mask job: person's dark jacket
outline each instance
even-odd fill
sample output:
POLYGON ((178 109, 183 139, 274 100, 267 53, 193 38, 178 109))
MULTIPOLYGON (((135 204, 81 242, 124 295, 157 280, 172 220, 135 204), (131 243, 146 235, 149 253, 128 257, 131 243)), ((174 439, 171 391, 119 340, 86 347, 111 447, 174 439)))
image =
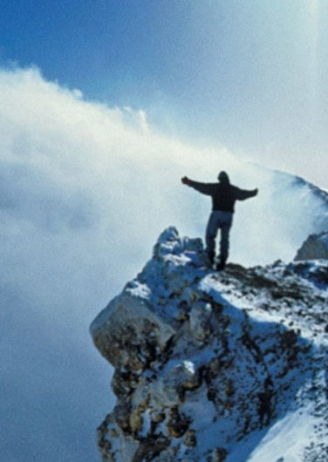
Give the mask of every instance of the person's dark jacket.
POLYGON ((257 189, 253 190, 244 190, 237 187, 229 183, 224 182, 214 183, 203 183, 189 180, 188 184, 195 189, 201 193, 208 195, 212 197, 212 211, 221 211, 234 212, 234 205, 237 200, 244 200, 256 196, 258 191, 257 189))

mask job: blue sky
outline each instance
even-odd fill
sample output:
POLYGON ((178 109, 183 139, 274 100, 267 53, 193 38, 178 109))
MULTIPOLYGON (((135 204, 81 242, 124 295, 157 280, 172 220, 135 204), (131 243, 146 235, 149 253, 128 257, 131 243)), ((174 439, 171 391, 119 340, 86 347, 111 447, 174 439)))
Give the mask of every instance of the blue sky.
POLYGON ((0 23, 0 55, 3 66, 15 61, 20 66, 36 65, 47 79, 81 90, 87 99, 102 101, 110 106, 128 106, 146 111, 149 122, 159 129, 194 142, 226 147, 239 156, 243 155, 261 163, 308 177, 312 181, 324 186, 325 177, 320 166, 327 156, 328 52, 328 3, 321 0, 247 0, 213 1, 169 0, 161 1, 137 0, 35 1, 4 0, 2 4, 0 23))

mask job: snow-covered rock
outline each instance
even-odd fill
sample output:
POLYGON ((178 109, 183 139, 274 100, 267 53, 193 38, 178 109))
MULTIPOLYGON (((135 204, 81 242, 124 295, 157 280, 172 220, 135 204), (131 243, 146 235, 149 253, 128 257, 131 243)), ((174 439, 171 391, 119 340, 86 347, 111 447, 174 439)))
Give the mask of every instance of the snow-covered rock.
POLYGON ((172 227, 163 232, 154 248, 154 255, 142 271, 97 317, 90 327, 94 342, 100 352, 115 368, 111 387, 117 397, 116 405, 98 429, 98 443, 103 462, 174 462, 247 462, 323 462, 328 460, 327 428, 328 416, 327 409, 325 363, 327 352, 328 261, 294 262, 287 265, 279 262, 269 266, 247 269, 231 263, 222 274, 208 269, 206 256, 200 240, 179 237, 177 230, 172 227))
POLYGON ((328 259, 328 232, 321 232, 323 233, 310 235, 305 241, 301 247, 298 251, 295 259, 296 261, 303 260, 326 259, 328 259))

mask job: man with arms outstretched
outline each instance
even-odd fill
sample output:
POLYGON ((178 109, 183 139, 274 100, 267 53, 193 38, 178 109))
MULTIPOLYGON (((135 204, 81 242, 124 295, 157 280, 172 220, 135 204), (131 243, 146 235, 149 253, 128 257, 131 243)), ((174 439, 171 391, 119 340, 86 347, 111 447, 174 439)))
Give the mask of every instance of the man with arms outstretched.
POLYGON ((191 187, 202 193, 212 197, 212 211, 206 229, 206 249, 208 257, 213 266, 215 259, 215 249, 216 237, 219 229, 221 232, 219 260, 216 266, 216 270, 223 270, 228 259, 229 247, 229 235, 233 219, 234 207, 236 200, 244 200, 256 196, 259 189, 249 190, 243 190, 231 184, 228 174, 222 170, 218 176, 219 183, 202 183, 191 180, 186 176, 181 179, 182 183, 191 187))

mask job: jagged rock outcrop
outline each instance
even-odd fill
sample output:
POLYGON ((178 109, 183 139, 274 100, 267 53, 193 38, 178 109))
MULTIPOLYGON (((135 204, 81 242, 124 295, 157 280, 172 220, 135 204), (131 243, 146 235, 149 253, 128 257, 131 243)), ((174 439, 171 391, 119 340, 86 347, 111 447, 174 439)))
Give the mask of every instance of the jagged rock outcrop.
POLYGON ((314 234, 309 236, 302 245, 300 249, 299 249, 295 258, 296 261, 303 260, 325 259, 328 260, 328 232, 323 232, 319 234, 314 234))
POLYGON ((91 326, 92 339, 100 352, 115 368, 111 386, 117 398, 116 405, 98 429, 98 443, 103 462, 173 462, 230 462, 327 461, 327 409, 325 364, 327 349, 327 331, 328 265, 324 262, 295 262, 288 265, 278 262, 270 266, 247 269, 231 263, 223 273, 217 273, 209 269, 201 240, 180 237, 173 226, 163 232, 154 248, 153 257, 138 276, 100 313, 91 326))

